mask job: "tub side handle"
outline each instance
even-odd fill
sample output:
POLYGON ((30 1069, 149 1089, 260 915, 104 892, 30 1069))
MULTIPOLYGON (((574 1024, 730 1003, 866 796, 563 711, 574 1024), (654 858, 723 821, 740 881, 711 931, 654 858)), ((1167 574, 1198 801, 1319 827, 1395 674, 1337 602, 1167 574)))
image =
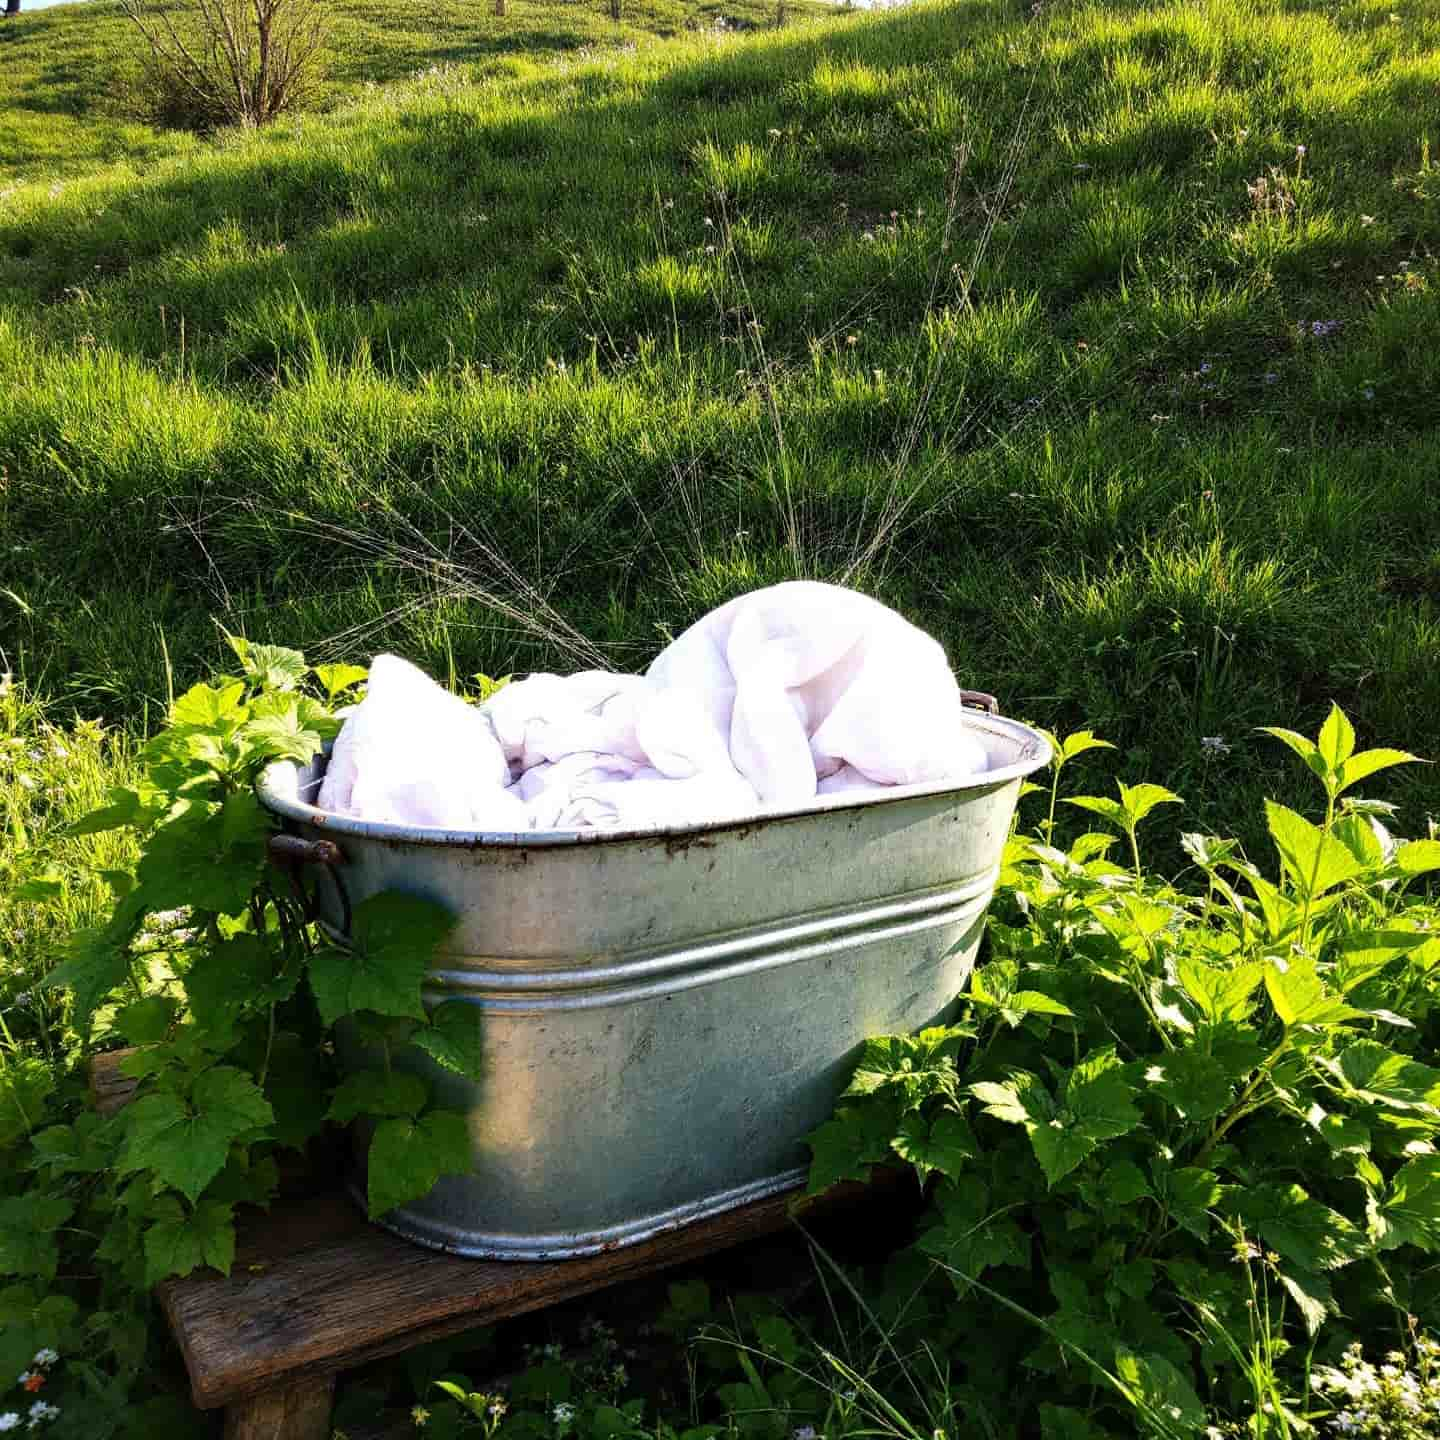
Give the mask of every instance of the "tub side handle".
POLYGON ((1000 712, 999 700, 993 695, 983 692, 962 689, 960 693, 963 705, 982 710, 992 716, 998 716, 1000 712))
POLYGON ((283 832, 271 834, 267 842, 267 850, 270 861, 288 876, 307 921, 314 922, 318 917, 317 894, 306 890, 302 872, 306 865, 317 865, 325 869, 340 900, 342 915, 342 931, 348 938, 352 928, 352 909, 348 891, 339 868, 344 862, 344 854, 336 843, 327 839, 309 839, 283 832))

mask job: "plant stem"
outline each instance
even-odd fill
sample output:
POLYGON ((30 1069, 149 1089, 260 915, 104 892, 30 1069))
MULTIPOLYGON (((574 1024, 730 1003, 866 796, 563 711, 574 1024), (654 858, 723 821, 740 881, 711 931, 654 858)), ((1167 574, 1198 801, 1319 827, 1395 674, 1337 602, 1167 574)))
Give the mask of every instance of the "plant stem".
POLYGON ((1263 1061, 1230 1110, 1217 1124, 1191 1162, 1195 1166, 1199 1166, 1234 1124, 1251 1112, 1247 1107, 1249 1100, 1267 1077, 1270 1071, 1289 1047, 1288 1030, 1281 1042, 1263 1061))

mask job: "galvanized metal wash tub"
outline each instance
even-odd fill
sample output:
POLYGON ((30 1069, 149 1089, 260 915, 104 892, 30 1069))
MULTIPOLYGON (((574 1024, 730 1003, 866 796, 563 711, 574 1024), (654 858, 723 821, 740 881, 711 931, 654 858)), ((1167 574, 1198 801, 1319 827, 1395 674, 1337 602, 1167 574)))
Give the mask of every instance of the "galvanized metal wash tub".
MULTIPOLYGON (((444 904, 459 920, 425 986, 427 1005, 458 998, 473 1006, 487 1065, 477 1084, 406 1053, 444 1102, 469 1113, 474 1169, 384 1217, 386 1227, 425 1245, 472 1257, 530 1259, 578 1256, 633 1242, 789 1187, 805 1177, 804 1135, 829 1115, 866 1035, 913 1030, 946 1018, 971 969, 1022 778, 1047 762, 1050 747, 1038 732, 989 712, 969 718, 986 747, 991 768, 959 784, 899 788, 877 800, 838 796, 803 810, 680 830, 475 834, 359 822, 313 808, 326 757, 304 768, 278 763, 261 779, 260 797, 295 836, 333 846, 289 844, 293 852, 339 862, 316 870, 320 923, 343 936, 351 904, 391 888, 444 904)), ((366 1064, 352 1037, 340 1035, 342 1062, 366 1064)))

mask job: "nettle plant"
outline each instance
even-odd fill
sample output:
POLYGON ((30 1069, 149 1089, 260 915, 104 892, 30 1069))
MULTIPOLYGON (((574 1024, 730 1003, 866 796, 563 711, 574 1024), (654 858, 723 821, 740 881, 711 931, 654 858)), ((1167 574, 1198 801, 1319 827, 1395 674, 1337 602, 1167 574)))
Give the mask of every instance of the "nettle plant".
POLYGON ((1440 840, 1397 840, 1385 826, 1393 808, 1355 794, 1360 781, 1417 757, 1387 748, 1358 752, 1349 720, 1335 707, 1315 740, 1273 729, 1316 776, 1325 797, 1319 824, 1275 802, 1265 805, 1274 858, 1257 864, 1232 840, 1189 833, 1182 840, 1201 883, 1192 894, 1146 872, 1138 833, 1149 814, 1180 799, 1157 785, 1119 786, 1118 797, 1077 796, 1063 802, 1099 817, 1110 829, 1055 844, 1060 775, 1070 759, 1104 744, 1085 731, 1057 745, 1047 820, 1007 844, 986 961, 973 974, 959 1024, 870 1041, 835 1116, 813 1134, 812 1191, 903 1161, 934 1189, 925 1229, 892 1274, 893 1323, 958 1361, 957 1393, 996 1418, 1078 1440, 1099 1434, 1121 1411, 1157 1432, 1181 1435, 1205 1424, 1207 1411, 1248 1416, 1253 1432, 1305 1430, 1305 1357, 1379 1325, 1404 1338, 1407 1313, 1433 1324, 1439 1292, 1423 1253, 1440 1249, 1440 1070, 1429 1065, 1440 980, 1440 914, 1422 878, 1440 869, 1440 840), (921 1297, 937 1263, 966 1303, 927 1305, 921 1297), (1282 1386, 1287 1351, 1298 1368, 1282 1386))
POLYGON ((413 897, 385 893, 355 906, 348 942, 336 943, 310 922, 302 893, 266 849, 275 825, 256 799, 256 777, 273 760, 309 761, 340 728, 336 708, 357 697, 367 672, 348 664, 310 668, 297 651, 231 639, 242 673, 193 687, 172 704, 168 726, 141 751, 143 778, 71 828, 76 835, 127 827, 140 841, 134 867, 103 874, 117 899, 106 924, 76 937, 70 954, 44 983, 70 990, 69 1022, 84 1039, 98 1026, 135 1047, 120 1068, 140 1083, 134 1099, 109 1121, 87 1112, 70 1123, 28 1126, 30 1183, 2 1203, 15 1240, 0 1251, 0 1268, 35 1286, 36 1305, 56 1269, 60 1232, 68 1223, 99 1239, 96 1253, 137 1289, 206 1264, 227 1272, 234 1256, 236 1206, 267 1204, 277 1189, 282 1151, 302 1151, 327 1122, 372 1121, 368 1208, 377 1216, 429 1190, 441 1174, 468 1170, 469 1148, 464 1115, 435 1105, 428 1083, 394 1059, 411 1046, 449 1069, 475 1076, 480 1064, 478 1021, 472 1009, 451 1001, 427 1012, 420 990, 432 954, 452 923, 445 911, 413 897), (378 1063, 339 1080, 333 1062, 332 1030, 343 1021, 378 1063))

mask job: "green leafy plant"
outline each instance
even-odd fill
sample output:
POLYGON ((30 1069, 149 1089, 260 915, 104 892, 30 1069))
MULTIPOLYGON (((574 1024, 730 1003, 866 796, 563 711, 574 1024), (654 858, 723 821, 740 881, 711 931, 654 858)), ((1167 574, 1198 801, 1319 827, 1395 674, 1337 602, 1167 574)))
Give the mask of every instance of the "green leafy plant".
POLYGON ((289 878, 267 861, 273 822, 254 794, 258 773, 276 759, 307 763, 339 728, 333 708, 353 699, 366 674, 355 666, 308 667, 300 652, 229 638, 241 673, 194 687, 173 701, 168 726, 142 748, 139 778, 69 828, 71 836, 126 830, 138 841, 133 864, 103 874, 115 898, 108 920, 75 937, 69 955, 42 983, 69 991, 68 1022, 83 1039, 102 1031, 133 1046, 121 1068, 139 1084, 135 1098, 110 1122, 84 1113, 71 1123, 43 1124, 48 1068, 34 1064, 6 1069, 6 1139, 29 1143, 30 1184, 4 1200, 0 1270, 42 1289, 55 1277, 60 1229, 77 1218, 98 1228, 97 1256, 117 1266, 134 1290, 206 1265, 227 1273, 234 1257, 236 1208, 268 1203, 277 1186, 279 1152, 303 1149, 328 1121, 370 1126, 369 1210, 378 1216, 430 1190, 440 1176, 469 1168, 464 1115, 437 1105, 421 1070, 431 1062, 474 1076, 480 1065, 478 1021, 472 1008, 452 1003, 428 1013, 419 993, 426 967, 452 923, 443 910, 408 895, 382 893, 357 906, 344 944, 318 937, 289 878), (326 1056, 335 1026, 346 1026, 372 1064, 338 1080, 326 1056))
MULTIPOLYGON (((1284 1359, 1343 1341, 1350 1326, 1383 1325, 1432 1305, 1418 1256, 1440 1249, 1440 1070, 1430 1066, 1440 960, 1440 915, 1425 882, 1440 866, 1440 843, 1396 838, 1383 824, 1390 808, 1355 794, 1361 781, 1417 757, 1391 749, 1357 751, 1349 720, 1335 707, 1316 739, 1270 730, 1300 756, 1324 788, 1324 814, 1316 822, 1272 801, 1264 807, 1274 858, 1264 865, 1228 838, 1186 835, 1200 893, 1151 876, 1143 864, 1140 825, 1156 806, 1181 800, 1160 786, 1119 784, 1118 796, 1070 799, 1125 837, 1128 867, 1106 858, 1117 836, 1086 832, 1064 849, 1055 844, 1055 787, 1037 834, 1009 838, 987 960, 972 976, 961 1017, 943 1029, 870 1041, 834 1118, 813 1133, 812 1189, 865 1175, 873 1164, 907 1162, 932 1199, 906 1276, 936 1265, 966 1302, 945 1315, 937 1347, 984 1358, 964 1378, 980 1407, 999 1415, 1026 1375, 1043 1381, 1044 1400, 1024 1408, 1046 1435, 1094 1436, 1123 1414, 1153 1433, 1193 1434, 1213 1412, 1247 1416, 1251 1431, 1305 1432, 1306 1372, 1284 1359)), ((1055 770, 1096 742, 1088 732, 1056 746, 1055 770)))

